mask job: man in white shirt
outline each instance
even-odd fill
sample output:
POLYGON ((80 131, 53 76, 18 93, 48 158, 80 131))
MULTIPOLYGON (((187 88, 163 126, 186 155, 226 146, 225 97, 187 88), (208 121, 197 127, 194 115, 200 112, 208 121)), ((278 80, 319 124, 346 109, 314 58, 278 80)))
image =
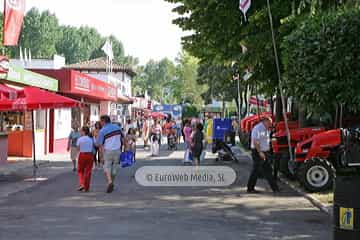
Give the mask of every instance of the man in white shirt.
POLYGON ((262 172, 264 176, 267 180, 273 192, 279 192, 279 188, 275 179, 272 174, 272 168, 270 162, 270 132, 269 130, 272 124, 272 119, 267 117, 262 119, 262 121, 254 127, 251 133, 251 149, 252 153, 253 165, 252 171, 249 178, 247 186, 247 193, 259 193, 255 190, 255 186, 260 172, 262 172))

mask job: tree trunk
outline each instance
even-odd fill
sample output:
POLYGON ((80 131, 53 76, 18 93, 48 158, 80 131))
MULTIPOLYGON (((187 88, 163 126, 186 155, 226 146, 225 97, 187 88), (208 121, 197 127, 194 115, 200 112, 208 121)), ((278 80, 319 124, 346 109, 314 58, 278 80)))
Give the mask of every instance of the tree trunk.
POLYGON ((248 96, 248 90, 249 86, 246 86, 244 93, 244 101, 245 107, 244 116, 245 116, 247 115, 249 110, 248 107, 248 99, 247 94, 248 96))
POLYGON ((276 122, 279 122, 283 120, 282 105, 281 97, 280 96, 279 91, 276 97, 276 101, 275 118, 276 122))
POLYGON ((240 116, 244 116, 243 115, 242 111, 244 102, 243 93, 242 88, 240 91, 240 116))
POLYGON ((224 119, 225 117, 225 112, 226 108, 225 97, 223 97, 223 104, 222 108, 223 106, 222 111, 222 115, 224 119))
POLYGON ((303 104, 299 103, 298 104, 298 117, 299 127, 301 128, 306 127, 306 108, 303 104))
POLYGON ((272 96, 269 100, 270 107, 270 111, 274 116, 274 101, 272 96))

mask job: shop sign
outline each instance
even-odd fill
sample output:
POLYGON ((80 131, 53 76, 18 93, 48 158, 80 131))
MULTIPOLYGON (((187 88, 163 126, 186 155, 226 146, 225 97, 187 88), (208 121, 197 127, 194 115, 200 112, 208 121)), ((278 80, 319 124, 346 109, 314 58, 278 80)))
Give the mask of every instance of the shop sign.
POLYGON ((84 74, 78 73, 73 71, 72 73, 74 74, 72 91, 83 94, 84 92, 88 95, 91 93, 92 96, 111 100, 116 100, 117 94, 116 88, 113 86, 109 84, 91 77, 84 74))
POLYGON ((9 81, 18 83, 26 85, 33 86, 53 91, 58 91, 58 81, 55 79, 39 74, 29 71, 17 66, 10 64, 9 70, 7 74, 5 75, 4 79, 9 81))

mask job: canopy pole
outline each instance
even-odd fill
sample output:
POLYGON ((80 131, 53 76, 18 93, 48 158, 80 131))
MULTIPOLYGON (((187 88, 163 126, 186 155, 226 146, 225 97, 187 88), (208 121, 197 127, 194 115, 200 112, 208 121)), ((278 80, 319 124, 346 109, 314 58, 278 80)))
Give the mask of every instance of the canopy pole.
POLYGON ((280 70, 279 60, 278 56, 276 43, 274 29, 273 24, 273 20, 271 11, 270 2, 271 1, 267 0, 268 13, 269 17, 270 25, 271 29, 273 46, 274 50, 275 59, 276 67, 278 78, 278 82, 281 98, 282 104, 282 108, 285 125, 288 141, 288 145, 289 151, 290 161, 293 162, 293 156, 291 144, 291 138, 286 111, 285 100, 283 90, 283 85, 280 70))
POLYGON ((34 110, 31 111, 32 127, 32 142, 33 158, 33 178, 35 182, 36 180, 36 172, 37 168, 36 161, 35 141, 35 131, 34 114, 34 110))

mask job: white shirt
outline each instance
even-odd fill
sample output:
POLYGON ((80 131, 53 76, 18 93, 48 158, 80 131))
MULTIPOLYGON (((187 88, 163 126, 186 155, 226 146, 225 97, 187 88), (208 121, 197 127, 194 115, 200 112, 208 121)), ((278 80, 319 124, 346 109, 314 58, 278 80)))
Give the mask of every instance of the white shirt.
POLYGON ((77 145, 80 149, 80 152, 85 153, 92 153, 93 151, 94 144, 93 139, 88 136, 81 136, 77 141, 77 145))
POLYGON ((263 122, 258 123, 253 129, 251 133, 251 149, 255 149, 255 141, 259 141, 260 145, 260 150, 264 152, 266 152, 270 150, 270 130, 269 132, 263 123, 263 122))

